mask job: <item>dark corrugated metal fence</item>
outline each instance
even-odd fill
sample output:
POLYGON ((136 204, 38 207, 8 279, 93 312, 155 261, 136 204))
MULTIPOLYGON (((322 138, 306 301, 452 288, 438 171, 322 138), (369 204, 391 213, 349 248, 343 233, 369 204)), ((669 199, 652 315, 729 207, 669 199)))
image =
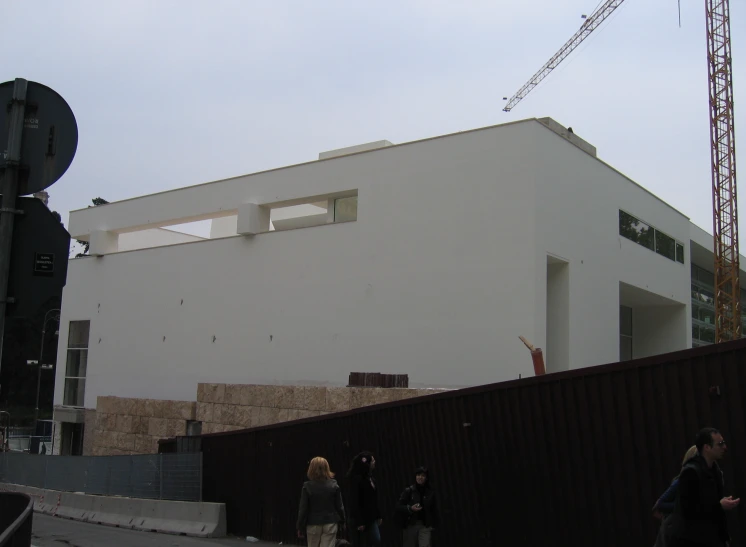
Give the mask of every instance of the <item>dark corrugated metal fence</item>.
MULTIPOLYGON (((723 463, 727 493, 746 494, 746 430, 743 397, 746 392, 746 340, 645 359, 478 387, 268 427, 203 437, 204 501, 226 502, 229 533, 294 544, 298 498, 309 459, 320 454, 328 459, 345 489, 344 473, 353 455, 364 449, 376 453, 379 496, 386 520, 382 530, 384 545, 400 545, 400 535, 390 520, 399 492, 412 481, 415 465, 428 465, 440 500, 443 521, 434 541, 439 546, 548 545, 587 546, 629 546, 652 545, 658 525, 651 515, 652 505, 678 471, 682 456, 701 427, 711 425, 722 430, 730 451, 723 463)), ((734 545, 741 545, 746 535, 743 506, 728 516, 734 545)))

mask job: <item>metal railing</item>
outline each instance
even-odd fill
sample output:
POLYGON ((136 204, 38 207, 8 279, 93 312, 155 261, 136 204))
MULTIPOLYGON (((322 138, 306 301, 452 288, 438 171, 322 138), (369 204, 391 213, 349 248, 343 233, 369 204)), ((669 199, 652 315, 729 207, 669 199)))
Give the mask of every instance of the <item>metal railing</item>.
POLYGON ((8 452, 0 454, 0 483, 9 483, 61 491, 70 491, 109 496, 188 501, 202 501, 202 453, 113 456, 57 456, 35 455, 8 452))
POLYGON ((22 493, 0 492, 0 547, 29 547, 31 544, 33 509, 33 502, 30 496, 22 493))

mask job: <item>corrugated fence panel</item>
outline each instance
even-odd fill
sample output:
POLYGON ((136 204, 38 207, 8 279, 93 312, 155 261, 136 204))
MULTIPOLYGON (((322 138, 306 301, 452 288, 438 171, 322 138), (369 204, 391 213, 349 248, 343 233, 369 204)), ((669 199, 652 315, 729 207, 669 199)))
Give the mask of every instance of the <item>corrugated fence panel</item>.
MULTIPOLYGON (((722 430, 731 451, 723 462, 727 493, 746 493, 746 340, 630 362, 601 366, 434 395, 261 428, 202 437, 205 501, 226 502, 229 532, 297 545, 295 523, 300 492, 309 460, 320 454, 329 460, 347 497, 345 474, 352 457, 363 449, 374 452, 377 462, 376 476, 383 517, 383 545, 401 545, 400 533, 391 522, 395 503, 404 487, 411 484, 414 467, 428 465, 438 494, 443 521, 435 541, 439 545, 497 546, 572 545, 638 546, 653 543, 658 524, 650 515, 653 504, 679 470, 682 457, 700 427, 712 425, 722 430)), ((738 545, 746 538, 744 507, 729 515, 733 544, 738 545)))

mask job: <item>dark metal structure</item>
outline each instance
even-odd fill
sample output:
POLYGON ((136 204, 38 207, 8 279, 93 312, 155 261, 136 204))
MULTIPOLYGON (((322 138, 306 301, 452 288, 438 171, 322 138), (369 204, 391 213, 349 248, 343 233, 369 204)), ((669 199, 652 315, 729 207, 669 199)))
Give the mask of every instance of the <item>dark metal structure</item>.
POLYGON ((409 388, 409 379, 407 374, 393 374, 373 373, 351 372, 348 381, 348 387, 382 387, 389 388, 393 387, 402 388, 409 388))
MULTIPOLYGON (((6 107, 0 109, 0 192, 4 198, 0 210, 0 365, 2 360, 5 326, 6 306, 14 300, 7 292, 9 280, 15 217, 25 213, 17 207, 17 197, 45 189, 58 180, 70 166, 76 151, 78 138, 77 123, 70 107, 59 94, 44 85, 18 78, 13 81, 0 84, 0 103, 6 107)), ((46 274, 54 265, 54 258, 45 253, 41 253, 36 259, 35 271, 46 274)))
POLYGON ((30 547, 32 536, 33 500, 27 495, 22 493, 0 492, 0 547, 30 547))
MULTIPOLYGON (((328 459, 345 489, 344 473, 353 455, 364 449, 376 453, 379 497, 385 520, 382 531, 385 546, 400 545, 400 535, 391 522, 395 502, 402 489, 410 483, 415 465, 428 465, 441 502, 442 522, 436 540, 438 545, 489 546, 581 545, 634 546, 653 544, 658 524, 651 514, 653 504, 679 470, 681 459, 700 427, 711 425, 721 429, 731 451, 723 462, 727 494, 741 495, 746 489, 746 339, 649 358, 449 392, 288 423, 236 432, 207 435, 202 437, 204 501, 226 502, 229 533, 251 535, 272 541, 295 542, 295 526, 300 490, 309 459, 321 455, 328 459)), ((734 546, 746 541, 746 521, 743 506, 728 516, 734 546)))
POLYGON ((5 387, 0 394, 0 406, 12 406, 33 405, 36 389, 39 384, 38 374, 42 373, 40 409, 51 411, 53 394, 54 373, 41 371, 26 364, 30 360, 38 360, 37 366, 56 363, 57 344, 54 337, 53 310, 60 308, 62 291, 66 283, 70 236, 61 223, 39 198, 16 198, 16 209, 23 212, 14 221, 12 252, 13 260, 10 268, 8 282, 8 297, 13 300, 6 305, 4 348, 0 370, 0 383, 5 387), (46 342, 42 345, 42 341, 46 336, 46 342), (43 332, 46 325, 48 332, 43 332))

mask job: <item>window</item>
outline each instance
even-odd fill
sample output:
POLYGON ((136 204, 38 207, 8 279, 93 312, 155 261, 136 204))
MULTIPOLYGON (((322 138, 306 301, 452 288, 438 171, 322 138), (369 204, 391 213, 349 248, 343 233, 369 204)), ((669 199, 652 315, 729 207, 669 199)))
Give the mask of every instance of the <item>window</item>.
POLYGON ((698 319, 703 322, 710 325, 714 325, 715 321, 714 320, 714 311, 706 308, 699 308, 699 315, 698 319))
MULTIPOLYGON (((715 342, 714 280, 714 273, 692 264, 691 267, 692 291, 691 295, 692 299, 691 305, 692 315, 692 343, 693 347, 703 346, 715 342)), ((746 337, 746 309, 742 306, 741 314, 742 332, 742 337, 746 337)), ((742 303, 746 300, 746 290, 742 289, 741 294, 742 303)))
POLYGON ((626 238, 639 244, 651 250, 655 250, 654 239, 654 229, 648 225, 625 212, 620 210, 619 213, 619 233, 626 238))
POLYGON ((691 267, 692 276, 692 280, 696 282, 697 280, 699 285, 705 285, 710 287, 710 288, 714 287, 714 274, 702 268, 692 264, 691 267))
POLYGON ((699 301, 699 289, 697 285, 693 284, 691 286, 691 297, 693 301, 699 301))
POLYGON ((67 356, 63 402, 64 406, 84 407, 85 382, 87 367, 90 321, 85 321, 70 321, 69 328, 67 356))
POLYGON ((682 264, 684 264, 684 246, 676 241, 676 261, 682 264))
POLYGON ((631 215, 619 209, 619 234, 624 237, 641 245, 671 260, 682 264, 685 262, 684 253, 684 245, 678 242, 673 238, 631 215))
POLYGON ((700 268, 698 274, 698 279, 701 283, 711 286, 709 287, 714 287, 714 275, 715 274, 700 268))
POLYGON ((700 289, 699 294, 699 300, 702 302, 711 306, 714 306, 714 292, 704 289, 700 289))
POLYGON ((715 332, 714 325, 712 328, 708 327, 700 326, 700 340, 706 342, 711 343, 715 343, 715 332))
POLYGON ((353 197, 334 199, 334 222, 340 222, 353 221, 357 220, 357 216, 358 196, 353 197))
POLYGON ((656 252, 672 260, 676 260, 676 254, 675 250, 676 244, 675 240, 669 236, 657 230, 655 232, 656 252))

